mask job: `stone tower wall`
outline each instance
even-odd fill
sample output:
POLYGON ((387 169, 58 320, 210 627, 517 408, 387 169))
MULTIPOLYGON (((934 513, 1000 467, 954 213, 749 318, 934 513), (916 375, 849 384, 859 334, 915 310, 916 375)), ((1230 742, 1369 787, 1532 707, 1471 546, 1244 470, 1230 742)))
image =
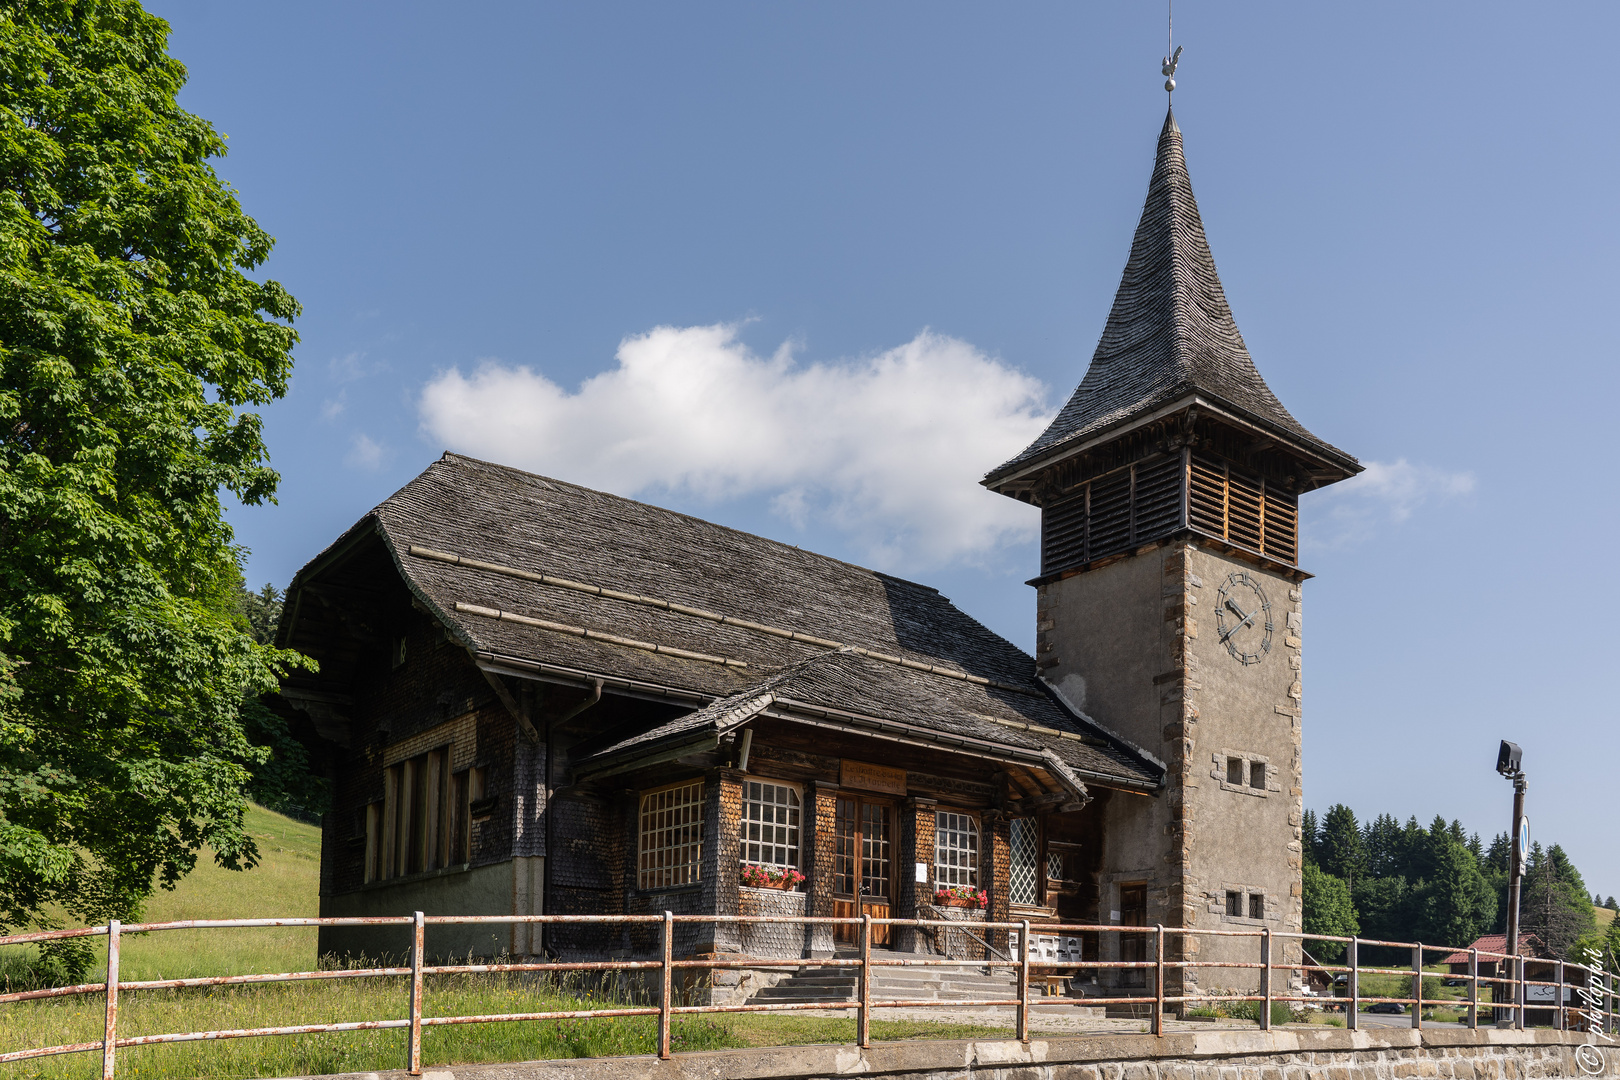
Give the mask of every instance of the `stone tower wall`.
MULTIPOLYGON (((1189 540, 1155 546, 1107 565, 1041 586, 1038 601, 1038 658, 1045 676, 1070 703, 1167 765, 1167 788, 1155 797, 1117 796, 1106 801, 1105 851, 1099 883, 1101 920, 1119 922, 1123 886, 1147 884, 1147 923, 1212 929, 1298 931, 1301 923, 1300 872, 1300 591, 1294 575, 1268 570, 1189 540), (1215 609, 1221 584, 1233 573, 1245 573, 1260 584, 1272 606, 1272 647, 1259 663, 1244 665, 1229 654, 1216 629, 1215 609), (1227 782, 1227 758, 1243 760, 1243 783, 1227 782), (1244 914, 1227 915, 1226 891, 1242 894, 1244 914), (1264 896, 1264 916, 1249 918, 1249 895, 1264 896), (1249 783, 1256 764, 1266 771, 1261 788, 1249 783)), ((1188 943, 1186 953, 1172 940, 1168 959, 1257 961, 1256 940, 1207 938, 1188 943)), ((1249 987, 1258 980, 1254 971, 1212 969, 1188 974, 1188 983, 1208 987, 1249 987)), ((1297 943, 1277 944, 1275 961, 1298 956, 1297 943)))

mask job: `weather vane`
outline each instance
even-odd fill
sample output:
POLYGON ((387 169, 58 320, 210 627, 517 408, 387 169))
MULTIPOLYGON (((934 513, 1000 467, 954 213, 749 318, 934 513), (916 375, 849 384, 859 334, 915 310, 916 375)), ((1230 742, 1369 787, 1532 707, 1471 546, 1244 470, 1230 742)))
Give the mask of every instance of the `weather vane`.
POLYGON ((1174 48, 1173 52, 1169 52, 1172 41, 1173 19, 1173 0, 1167 0, 1167 54, 1162 63, 1161 73, 1166 76, 1165 89, 1167 93, 1172 93, 1176 85, 1174 77, 1183 48, 1178 46, 1174 48))

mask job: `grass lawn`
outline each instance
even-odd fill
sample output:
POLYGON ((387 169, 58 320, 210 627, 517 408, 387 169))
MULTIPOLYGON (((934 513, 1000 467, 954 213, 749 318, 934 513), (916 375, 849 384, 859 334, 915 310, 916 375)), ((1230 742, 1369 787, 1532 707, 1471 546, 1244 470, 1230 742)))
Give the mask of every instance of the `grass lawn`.
MULTIPOLYGON (((407 1008, 406 979, 390 978, 338 983, 304 983, 178 991, 126 992, 120 1001, 121 1035, 403 1018, 407 1008)), ((261 849, 261 866, 241 874, 203 863, 172 892, 159 892, 148 904, 142 921, 318 915, 319 829, 253 806, 247 822, 261 849)), ((118 1076, 131 1078, 264 1077, 403 1068, 406 1035, 392 1030, 218 1041, 120 1050, 118 1076)), ((431 1065, 654 1053, 654 1017, 503 1023, 428 1029, 424 1034, 424 1061, 431 1065)), ((315 929, 256 929, 158 932, 123 939, 120 975, 131 980, 315 969, 317 965, 315 929)), ((676 1050, 854 1042, 855 1020, 850 1018, 754 1014, 677 1019, 671 1036, 676 1050)), ((606 1001, 583 991, 564 992, 515 976, 441 976, 428 978, 424 996, 428 1015, 459 1015, 575 1009, 606 1001)), ((99 994, 0 1006, 0 1051, 100 1040, 104 1001, 99 994)), ((0 1080, 74 1080, 99 1076, 100 1054, 80 1054, 0 1065, 0 1080)), ((903 1020, 872 1020, 874 1040, 1008 1037, 1004 1028, 903 1020)), ((0 951, 0 980, 26 956, 16 948, 0 951)))

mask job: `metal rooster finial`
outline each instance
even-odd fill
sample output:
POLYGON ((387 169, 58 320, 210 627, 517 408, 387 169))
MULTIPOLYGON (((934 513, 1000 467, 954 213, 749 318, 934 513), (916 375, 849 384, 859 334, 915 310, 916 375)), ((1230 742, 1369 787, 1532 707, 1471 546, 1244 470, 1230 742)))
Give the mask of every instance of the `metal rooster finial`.
POLYGON ((1165 88, 1166 92, 1173 92, 1176 85, 1174 77, 1184 47, 1177 46, 1172 55, 1165 58, 1160 72, 1166 76, 1165 88))

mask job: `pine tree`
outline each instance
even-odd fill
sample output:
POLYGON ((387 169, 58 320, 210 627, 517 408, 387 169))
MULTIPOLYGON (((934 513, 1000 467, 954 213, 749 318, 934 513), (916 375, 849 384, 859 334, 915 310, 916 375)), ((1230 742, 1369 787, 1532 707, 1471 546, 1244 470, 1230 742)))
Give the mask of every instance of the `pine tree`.
POLYGON ((1352 894, 1356 891, 1357 880, 1366 877, 1366 853, 1354 813, 1347 805, 1335 804, 1328 811, 1322 825, 1319 858, 1320 865, 1326 873, 1345 880, 1352 894))
POLYGON ((1302 856, 1305 864, 1310 865, 1316 864, 1318 856, 1317 848, 1319 843, 1317 816, 1313 810, 1306 810, 1302 816, 1301 833, 1302 856))

